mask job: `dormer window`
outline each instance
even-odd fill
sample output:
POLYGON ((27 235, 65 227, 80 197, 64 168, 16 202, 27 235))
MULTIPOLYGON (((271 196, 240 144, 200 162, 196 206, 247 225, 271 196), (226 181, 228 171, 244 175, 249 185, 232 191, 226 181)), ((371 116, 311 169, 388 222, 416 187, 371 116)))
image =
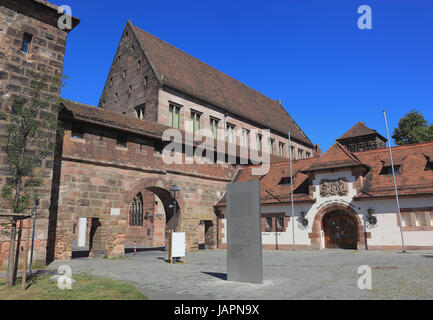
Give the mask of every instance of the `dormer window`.
MULTIPOLYGON (((381 169, 380 175, 392 175, 392 166, 383 166, 382 171, 381 169)), ((399 164, 398 166, 394 166, 395 174, 399 174, 400 168, 399 164)))
POLYGON ((32 35, 25 33, 24 32, 22 43, 21 51, 28 54, 30 45, 32 39, 32 35))
POLYGON ((282 177, 279 183, 277 184, 282 185, 290 185, 291 183, 291 178, 289 177, 282 177))

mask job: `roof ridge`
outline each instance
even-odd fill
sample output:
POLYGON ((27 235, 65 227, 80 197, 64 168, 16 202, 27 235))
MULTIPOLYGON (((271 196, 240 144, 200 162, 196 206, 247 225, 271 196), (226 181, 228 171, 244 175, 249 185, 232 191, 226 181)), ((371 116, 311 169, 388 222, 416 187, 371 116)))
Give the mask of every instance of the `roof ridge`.
MULTIPOLYGON (((149 35, 169 46, 175 49, 181 53, 192 58, 198 62, 205 65, 226 76, 246 87, 247 89, 252 90, 264 97, 268 99, 272 102, 279 105, 278 101, 275 100, 255 89, 250 86, 247 85, 224 72, 199 59, 177 47, 152 34, 146 31, 135 25, 131 22, 132 26, 136 29, 149 35)), ((287 112, 284 108, 283 109, 287 112)), ((141 42, 140 45, 141 47, 141 42)))

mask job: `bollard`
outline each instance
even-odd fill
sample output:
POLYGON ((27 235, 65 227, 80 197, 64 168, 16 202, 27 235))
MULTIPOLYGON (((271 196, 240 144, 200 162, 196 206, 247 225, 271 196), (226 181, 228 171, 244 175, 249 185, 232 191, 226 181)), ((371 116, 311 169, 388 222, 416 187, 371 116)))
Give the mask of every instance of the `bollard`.
POLYGON ((134 241, 134 255, 136 255, 136 241, 134 241))

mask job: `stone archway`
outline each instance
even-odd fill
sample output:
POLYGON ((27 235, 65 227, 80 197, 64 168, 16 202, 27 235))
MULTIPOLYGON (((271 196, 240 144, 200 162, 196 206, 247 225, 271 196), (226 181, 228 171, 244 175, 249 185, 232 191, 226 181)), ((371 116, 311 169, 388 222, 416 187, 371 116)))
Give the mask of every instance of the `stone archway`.
MULTIPOLYGON (((162 204, 165 220, 162 227, 157 228, 159 236, 163 237, 162 241, 157 241, 164 244, 157 247, 164 247, 167 241, 168 230, 172 228, 174 223, 173 214, 173 200, 169 190, 171 189, 172 185, 171 181, 155 178, 145 178, 136 183, 126 194, 124 199, 125 206, 129 207, 131 203, 138 194, 149 193, 156 195, 157 199, 162 204)), ((176 204, 176 230, 182 230, 181 223, 181 214, 183 206, 183 202, 181 199, 177 199, 176 204)), ((127 230, 128 235, 127 239, 130 239, 130 227, 127 220, 126 232, 127 230)), ((154 217, 153 222, 155 223, 154 227, 156 228, 156 223, 160 224, 160 221, 154 217)), ((151 236, 157 236, 154 232, 151 236)))
POLYGON ((356 225, 357 237, 357 249, 365 249, 366 247, 365 238, 366 240, 364 227, 362 222, 355 210, 351 207, 343 204, 337 204, 328 205, 322 208, 317 212, 314 218, 312 229, 312 233, 309 233, 309 237, 311 240, 311 247, 315 249, 322 249, 322 242, 323 220, 324 216, 329 213, 336 211, 342 211, 346 214, 354 219, 356 225))

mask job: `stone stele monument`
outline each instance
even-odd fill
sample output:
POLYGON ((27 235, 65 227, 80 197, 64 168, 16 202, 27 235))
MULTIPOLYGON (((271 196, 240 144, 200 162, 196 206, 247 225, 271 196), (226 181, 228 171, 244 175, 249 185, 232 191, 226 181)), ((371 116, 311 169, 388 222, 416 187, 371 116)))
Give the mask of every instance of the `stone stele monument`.
POLYGON ((260 182, 256 180, 243 183, 235 183, 227 184, 226 196, 227 204, 227 212, 226 216, 227 230, 227 277, 229 281, 246 282, 250 283, 263 284, 263 278, 262 244, 261 235, 260 208, 260 182))

